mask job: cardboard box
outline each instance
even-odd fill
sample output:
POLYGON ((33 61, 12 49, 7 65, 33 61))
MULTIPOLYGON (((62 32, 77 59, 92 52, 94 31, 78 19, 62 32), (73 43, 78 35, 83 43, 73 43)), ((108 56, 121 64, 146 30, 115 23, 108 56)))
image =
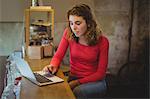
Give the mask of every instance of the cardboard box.
POLYGON ((41 46, 28 46, 28 49, 27 54, 30 60, 31 59, 42 59, 43 57, 43 47, 41 46))
POLYGON ((54 56, 53 55, 53 46, 51 45, 45 45, 43 46, 44 52, 44 57, 54 56))

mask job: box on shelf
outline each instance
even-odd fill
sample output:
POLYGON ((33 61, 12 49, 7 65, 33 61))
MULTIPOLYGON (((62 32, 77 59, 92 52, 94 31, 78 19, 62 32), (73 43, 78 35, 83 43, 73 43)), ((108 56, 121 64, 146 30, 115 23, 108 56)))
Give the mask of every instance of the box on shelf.
POLYGON ((31 59, 42 59, 43 57, 43 47, 41 46, 28 46, 28 52, 27 50, 28 53, 27 54, 30 60, 31 59))
POLYGON ((51 45, 45 45, 43 46, 44 52, 44 57, 53 56, 53 46, 51 45))

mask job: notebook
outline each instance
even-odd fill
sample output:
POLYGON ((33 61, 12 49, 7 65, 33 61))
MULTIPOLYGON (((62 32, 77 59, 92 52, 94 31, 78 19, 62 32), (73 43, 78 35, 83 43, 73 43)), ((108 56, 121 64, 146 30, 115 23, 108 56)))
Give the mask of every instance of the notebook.
POLYGON ((40 86, 51 84, 62 82, 64 81, 64 80, 57 76, 49 73, 44 73, 46 72, 40 71, 32 72, 31 68, 30 67, 27 62, 27 61, 24 60, 24 59, 14 56, 14 60, 16 64, 17 67, 22 75, 23 76, 30 80, 32 82, 40 86))

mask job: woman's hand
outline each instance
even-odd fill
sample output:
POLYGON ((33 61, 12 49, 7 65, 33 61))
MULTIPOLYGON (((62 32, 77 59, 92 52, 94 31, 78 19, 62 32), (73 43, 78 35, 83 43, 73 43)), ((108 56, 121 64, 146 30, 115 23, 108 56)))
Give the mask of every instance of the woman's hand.
POLYGON ((57 72, 58 68, 57 66, 49 65, 48 65, 44 67, 42 71, 45 72, 49 72, 53 74, 57 72))
POLYGON ((69 82, 69 84, 72 90, 77 86, 80 85, 79 81, 77 80, 73 80, 69 82))

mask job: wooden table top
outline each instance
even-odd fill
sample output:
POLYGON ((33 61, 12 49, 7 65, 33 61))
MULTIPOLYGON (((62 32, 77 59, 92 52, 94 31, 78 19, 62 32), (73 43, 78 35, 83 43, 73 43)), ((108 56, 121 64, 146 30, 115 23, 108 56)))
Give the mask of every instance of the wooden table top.
MULTIPOLYGON (((70 88, 68 83, 67 82, 67 81, 64 76, 62 71, 60 70, 59 70, 56 75, 59 76, 59 77, 64 79, 64 82, 50 85, 42 86, 40 87, 30 81, 25 78, 22 79, 21 90, 20 99, 75 99, 75 96, 73 94, 71 89, 70 88)), ((27 60, 32 70, 33 71, 37 71, 42 70, 44 66, 48 65, 51 59, 49 58, 39 60, 41 59, 31 59, 25 58, 25 60, 27 60)))

